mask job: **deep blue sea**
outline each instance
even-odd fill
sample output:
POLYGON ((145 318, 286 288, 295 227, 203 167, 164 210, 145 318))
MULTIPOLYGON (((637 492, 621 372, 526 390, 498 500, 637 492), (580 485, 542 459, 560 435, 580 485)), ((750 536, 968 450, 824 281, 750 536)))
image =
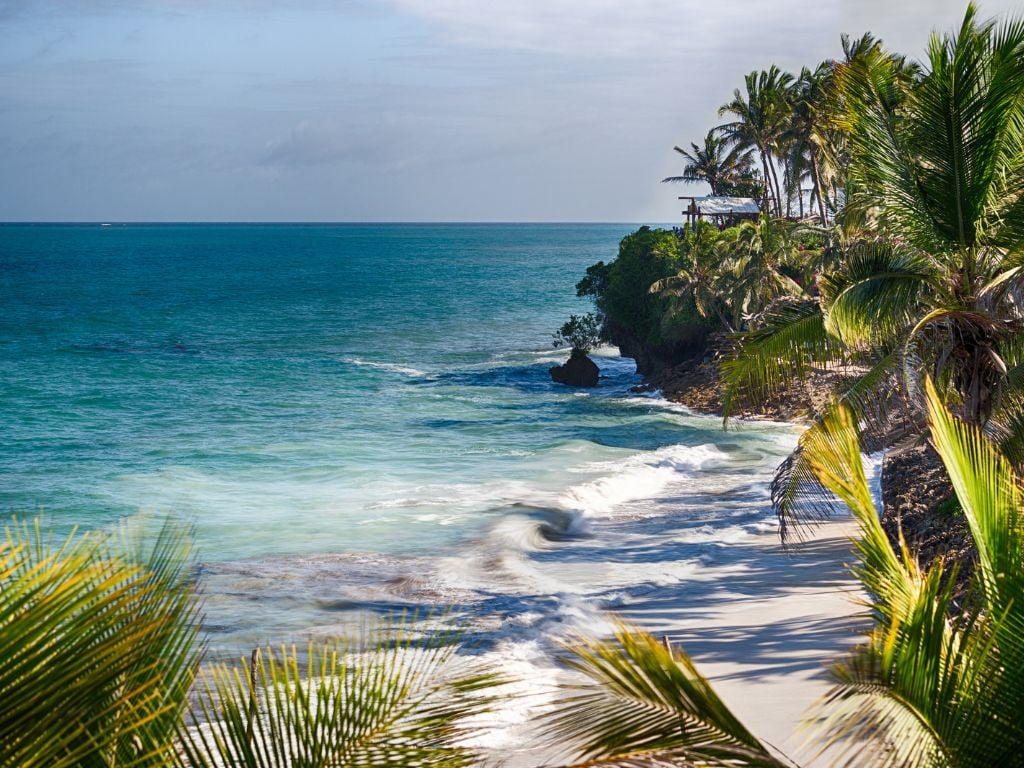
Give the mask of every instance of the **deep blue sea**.
POLYGON ((0 225, 0 508, 26 516, 44 510, 49 527, 110 527, 127 518, 174 514, 194 523, 211 645, 227 649, 332 630, 354 614, 422 604, 451 604, 473 610, 492 631, 533 636, 584 607, 612 607, 635 591, 689 576, 721 543, 771 528, 766 479, 795 441, 789 430, 766 424, 724 433, 715 418, 695 416, 656 397, 633 394, 634 366, 611 349, 598 351, 602 382, 594 391, 576 391, 551 383, 547 368, 566 357, 551 346, 552 332, 571 314, 591 309, 573 290, 587 265, 612 258, 630 225, 101 225, 0 225))

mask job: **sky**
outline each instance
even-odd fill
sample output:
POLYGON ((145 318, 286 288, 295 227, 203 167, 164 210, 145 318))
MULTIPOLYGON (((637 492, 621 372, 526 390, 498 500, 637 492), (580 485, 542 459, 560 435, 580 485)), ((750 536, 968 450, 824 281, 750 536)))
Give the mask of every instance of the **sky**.
MULTIPOLYGON (((791 71, 840 55, 839 34, 872 31, 891 48, 920 58, 931 30, 949 31, 961 20, 967 3, 956 0, 268 0, 0 0, 0 221, 565 221, 670 222, 680 219, 678 194, 703 194, 707 189, 659 183, 682 170, 672 145, 700 141, 746 72, 776 64, 791 71)), ((980 7, 985 17, 1024 9, 1021 1, 989 0, 980 7)))

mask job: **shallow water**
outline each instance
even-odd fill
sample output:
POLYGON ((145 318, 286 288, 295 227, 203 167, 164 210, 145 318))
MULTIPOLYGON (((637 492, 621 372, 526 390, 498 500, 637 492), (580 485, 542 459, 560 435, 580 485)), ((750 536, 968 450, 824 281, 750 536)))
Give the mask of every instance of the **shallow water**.
POLYGON ((588 264, 613 258, 628 225, 130 225, 0 226, 0 409, 6 438, 0 444, 0 506, 24 514, 43 508, 53 528, 109 526, 126 517, 174 513, 194 522, 207 608, 205 629, 214 650, 232 654, 258 643, 337 631, 355 616, 422 604, 448 604, 472 614, 483 641, 529 657, 538 639, 599 620, 597 612, 649 590, 692 577, 725 544, 771 528, 766 480, 796 439, 783 425, 755 425, 724 433, 719 422, 628 390, 637 380, 631 362, 601 351, 602 386, 582 393, 551 383, 546 369, 566 356, 550 348, 551 333, 570 313, 588 311, 572 289, 588 264))

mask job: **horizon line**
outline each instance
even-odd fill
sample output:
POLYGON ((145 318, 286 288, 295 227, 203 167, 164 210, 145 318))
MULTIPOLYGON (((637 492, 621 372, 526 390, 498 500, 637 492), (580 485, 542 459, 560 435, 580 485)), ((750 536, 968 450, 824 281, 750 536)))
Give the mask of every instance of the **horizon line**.
POLYGON ((609 224, 641 225, 655 223, 660 224, 671 223, 666 221, 659 222, 598 220, 268 220, 255 220, 241 219, 237 220, 137 219, 125 220, 103 219, 29 219, 27 220, 0 220, 0 226, 13 225, 122 225, 178 224, 199 225, 236 225, 240 224, 267 225, 473 225, 524 225, 609 224))

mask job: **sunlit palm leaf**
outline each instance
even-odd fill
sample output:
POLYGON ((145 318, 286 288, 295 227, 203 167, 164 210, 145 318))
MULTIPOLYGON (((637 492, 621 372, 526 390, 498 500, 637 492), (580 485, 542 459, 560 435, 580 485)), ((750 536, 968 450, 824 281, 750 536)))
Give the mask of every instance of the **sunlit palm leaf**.
POLYGON ((182 741, 182 764, 195 768, 220 765, 272 768, 441 766, 453 768, 475 764, 475 752, 459 744, 470 733, 469 718, 487 710, 491 702, 484 690, 501 682, 495 675, 458 663, 456 635, 444 630, 417 635, 411 622, 389 637, 376 632, 336 643, 311 644, 304 655, 295 648, 267 649, 257 653, 255 671, 241 665, 215 665, 200 682, 196 712, 199 723, 185 731, 182 741))
POLYGON ((892 548, 877 518, 862 474, 855 426, 847 410, 835 410, 823 421, 823 429, 804 447, 820 481, 852 506, 863 533, 857 547, 861 563, 857 572, 870 593, 877 623, 866 644, 834 670, 839 683, 828 696, 816 725, 833 760, 847 766, 961 766, 1022 765, 1022 725, 1022 614, 1016 607, 1021 597, 1021 545, 1018 484, 1009 465, 977 428, 955 420, 944 407, 932 383, 926 382, 932 435, 979 545, 984 599, 980 611, 953 624, 950 619, 955 577, 944 575, 941 560, 922 573, 904 543, 899 554, 892 548))
POLYGON ((98 534, 69 537, 61 541, 45 537, 38 522, 34 528, 15 522, 5 529, 5 539, 0 545, 0 766, 165 766, 171 758, 175 732, 183 711, 199 653, 195 640, 197 611, 188 573, 189 562, 183 533, 169 524, 162 529, 149 552, 130 537, 120 540, 98 534))
POLYGON ((582 761, 574 766, 754 766, 776 768, 787 765, 754 736, 732 714, 682 650, 669 651, 653 637, 620 624, 614 641, 587 640, 568 647, 572 654, 566 663, 592 680, 593 684, 570 689, 571 694, 560 702, 547 730, 559 746, 574 745, 582 761))

